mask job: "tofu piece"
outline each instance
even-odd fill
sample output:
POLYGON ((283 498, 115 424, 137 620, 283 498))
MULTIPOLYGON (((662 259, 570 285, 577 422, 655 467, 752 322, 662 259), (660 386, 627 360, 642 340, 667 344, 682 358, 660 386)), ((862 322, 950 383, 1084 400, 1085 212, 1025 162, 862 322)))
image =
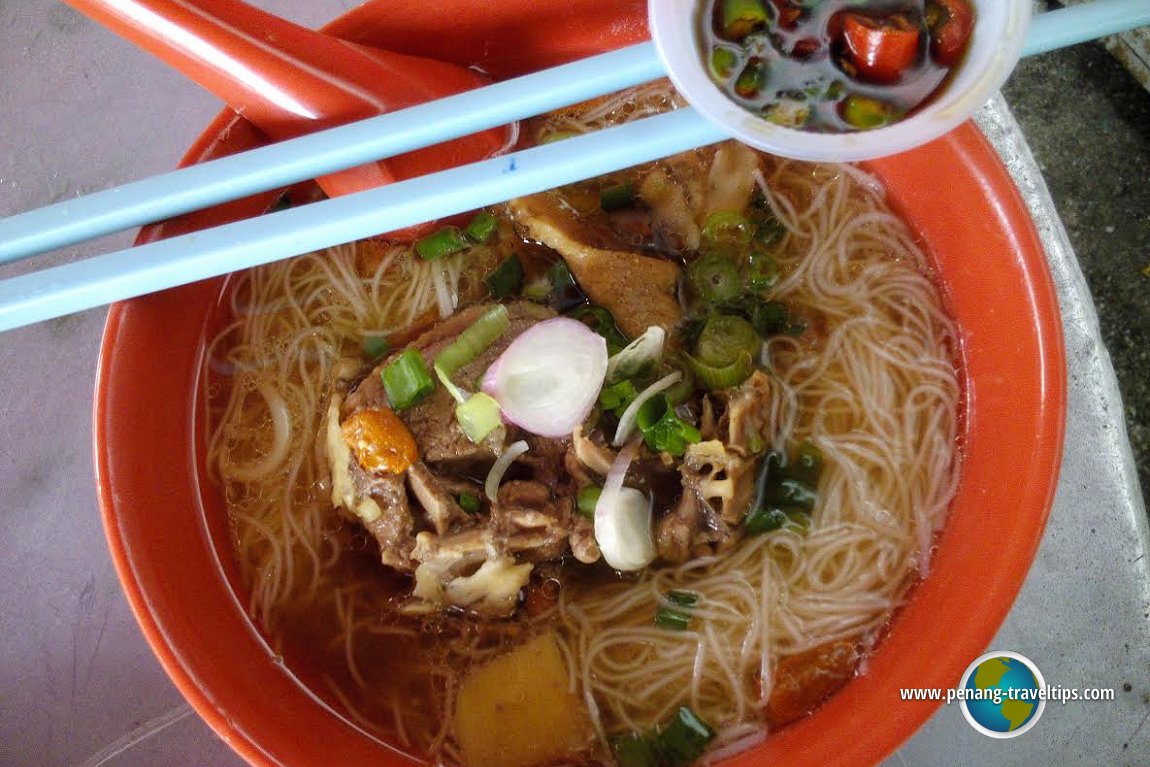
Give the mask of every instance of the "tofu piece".
POLYGON ((460 686, 454 714, 454 730, 468 767, 529 767, 556 762, 562 758, 582 751, 590 742, 593 734, 589 716, 581 699, 570 690, 567 666, 554 634, 549 632, 471 671, 460 686))

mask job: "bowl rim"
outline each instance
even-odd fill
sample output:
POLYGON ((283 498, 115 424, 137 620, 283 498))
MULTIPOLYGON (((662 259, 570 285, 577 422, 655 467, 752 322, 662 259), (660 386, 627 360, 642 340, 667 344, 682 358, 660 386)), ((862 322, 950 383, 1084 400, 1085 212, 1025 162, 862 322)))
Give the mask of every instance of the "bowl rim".
MULTIPOLYGON (((941 274, 945 300, 970 313, 982 294, 1013 303, 1030 322, 1023 339, 995 337, 993 327, 966 328, 960 354, 968 376, 999 376, 1022 372, 1021 381, 999 382, 993 397, 977 387, 966 396, 965 426, 1009 434, 1012 449, 1030 448, 1015 455, 1010 492, 1025 513, 987 509, 1013 543, 983 576, 983 592, 955 583, 940 555, 934 574, 918 584, 873 655, 867 675, 851 682, 812 715, 774 735, 763 745, 723 763, 728 765, 761 763, 796 764, 869 764, 879 760, 913 734, 938 706, 937 702, 908 703, 897 717, 859 717, 860 707, 874 694, 878 675, 889 675, 888 694, 899 680, 917 686, 953 686, 970 660, 984 650, 1012 605, 1039 544, 1056 487, 1065 426, 1066 372, 1058 303, 1042 247, 1023 200, 992 147, 970 122, 921 149, 867 165, 899 195, 894 207, 914 223, 931 214, 933 178, 923 176, 923 165, 961 161, 963 185, 984 191, 983 206, 953 221, 955 232, 974 232, 987 226, 975 216, 990 216, 1009 272, 1002 280, 986 272, 983 260, 972 258, 941 274), (912 649, 920 657, 924 648, 904 629, 914 620, 945 621, 948 649, 923 674, 900 675, 895 655, 912 649), (822 722, 861 722, 852 733, 819 731, 822 722), (985 424, 987 402, 993 400, 1000 423, 985 424), (904 188, 898 178, 917 172, 915 185, 904 188), (940 610, 933 620, 923 612, 940 610), (958 277, 978 286, 972 291, 958 277)), ((143 360, 144 350, 164 350, 170 341, 160 324, 181 322, 182 306, 207 307, 216 299, 221 281, 213 280, 114 305, 109 311, 97 369, 93 437, 99 501, 110 552, 125 593, 149 644, 182 694, 221 737, 252 764, 308 763, 301 753, 354 760, 380 754, 378 743, 332 745, 329 734, 363 732, 328 708, 315 729, 316 744, 270 742, 267 732, 276 732, 274 720, 291 707, 274 703, 266 721, 254 722, 252 710, 237 708, 213 679, 221 649, 203 633, 238 619, 227 631, 247 633, 244 658, 263 658, 268 667, 260 679, 305 699, 295 713, 318 701, 278 664, 224 577, 214 584, 196 584, 193 595, 221 600, 220 613, 207 628, 172 602, 168 592, 186 565, 140 549, 139 518, 160 503, 188 503, 185 495, 199 479, 194 461, 182 461, 187 480, 172 488, 160 480, 146 462, 158 445, 191 444, 196 416, 190 403, 142 422, 117 417, 127 403, 149 395, 152 373, 196 386, 201 348, 143 360)), ((349 12, 325 28, 367 44, 380 44, 371 29, 375 1, 349 12)), ((235 128, 235 116, 225 111, 216 117, 185 156, 184 162, 199 161, 220 150, 220 135, 235 128)), ((937 551, 952 558, 964 555, 947 542, 971 543, 969 534, 959 540, 949 521, 938 538, 937 551)), ((189 550, 206 562, 219 555, 218 545, 203 528, 189 550)), ((986 504, 993 482, 966 490, 965 502, 976 507, 986 504)), ((990 458, 964 449, 963 483, 973 458, 990 458)), ((142 231, 141 239, 159 236, 163 228, 142 231)))

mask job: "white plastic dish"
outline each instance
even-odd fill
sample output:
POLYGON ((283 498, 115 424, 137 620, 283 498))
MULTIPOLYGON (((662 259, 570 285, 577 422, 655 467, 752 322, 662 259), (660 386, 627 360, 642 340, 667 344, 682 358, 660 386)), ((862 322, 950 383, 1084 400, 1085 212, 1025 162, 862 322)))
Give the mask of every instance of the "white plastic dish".
POLYGON ((837 162, 863 160, 896 154, 929 142, 965 122, 1007 79, 1020 57, 1030 18, 1031 0, 972 0, 975 10, 975 24, 967 54, 945 89, 914 115, 882 128, 850 133, 814 133, 780 126, 753 115, 727 97, 712 80, 705 66, 699 16, 702 0, 649 0, 648 9, 652 37, 667 73, 678 90, 700 114, 740 141, 771 153, 797 159, 837 162))

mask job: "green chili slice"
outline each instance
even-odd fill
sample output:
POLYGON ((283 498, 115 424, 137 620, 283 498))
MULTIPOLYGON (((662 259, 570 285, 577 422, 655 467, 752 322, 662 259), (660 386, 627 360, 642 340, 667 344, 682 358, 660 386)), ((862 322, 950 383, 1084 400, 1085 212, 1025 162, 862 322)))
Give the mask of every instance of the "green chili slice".
POLYGON ((867 130, 882 127, 898 119, 900 112, 892 105, 874 98, 853 94, 846 97, 840 104, 840 113, 843 120, 853 127, 862 130, 867 130))
POLYGON ((424 260, 437 260, 469 248, 472 244, 456 226, 446 226, 416 241, 415 250, 424 260))
POLYGON ((414 349, 407 349, 383 369, 381 376, 390 406, 397 411, 407 410, 417 404, 433 391, 435 385, 420 353, 414 349))
POLYGON ((758 96, 765 85, 767 72, 767 63, 759 57, 751 57, 736 79, 733 87, 736 95, 746 99, 752 99, 758 96))
POLYGON ((722 36, 728 40, 740 41, 750 34, 766 26, 768 22, 767 10, 762 0, 723 0, 722 7, 722 36))
POLYGON ((731 49, 717 45, 712 51, 709 62, 710 66, 710 72, 713 78, 721 82, 725 82, 734 72, 739 62, 739 55, 731 49))

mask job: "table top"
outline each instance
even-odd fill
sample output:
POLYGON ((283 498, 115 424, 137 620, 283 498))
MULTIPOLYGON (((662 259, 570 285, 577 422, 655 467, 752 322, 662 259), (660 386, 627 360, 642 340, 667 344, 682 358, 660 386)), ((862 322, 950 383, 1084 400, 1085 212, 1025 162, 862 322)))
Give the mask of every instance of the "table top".
MULTIPOLYGON (((91 452, 91 396, 105 311, 95 310, 0 335, 0 765, 238 765, 243 763, 188 707, 153 657, 120 590, 105 543, 96 501, 91 452)), ((1070 688, 1112 688, 1115 701, 1049 705, 1039 725, 1010 742, 991 740, 970 729, 955 705, 942 707, 887 765, 952 765, 956 760, 1011 765, 1144 765, 1150 750, 1150 583, 1146 517, 1125 435, 1118 391, 1086 284, 1030 151, 1005 102, 996 97, 977 118, 1022 190, 1046 247, 1063 314, 1069 378, 1067 443, 1050 524, 1021 594, 991 649, 1017 651, 1034 660, 1049 684, 1070 688)), ((64 5, 45 0, 5 0, 0 15, 0 217, 170 169, 220 106, 213 98, 64 5)), ((312 27, 352 6, 349 0, 262 0, 260 6, 312 27)), ((49 255, 39 263, 63 262, 131 244, 132 232, 49 255)), ((0 268, 0 278, 22 272, 24 265, 0 268)))

